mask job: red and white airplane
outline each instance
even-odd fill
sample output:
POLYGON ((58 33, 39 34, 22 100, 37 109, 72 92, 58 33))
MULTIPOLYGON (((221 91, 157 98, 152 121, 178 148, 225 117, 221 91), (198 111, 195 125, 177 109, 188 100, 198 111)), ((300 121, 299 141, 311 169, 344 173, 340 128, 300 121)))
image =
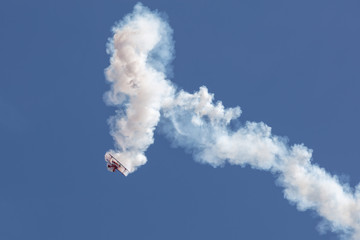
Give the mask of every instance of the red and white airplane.
POLYGON ((122 164, 113 156, 109 153, 108 152, 105 156, 105 160, 107 163, 107 167, 108 171, 115 172, 115 170, 117 170, 123 174, 125 176, 127 176, 129 174, 129 170, 122 164))

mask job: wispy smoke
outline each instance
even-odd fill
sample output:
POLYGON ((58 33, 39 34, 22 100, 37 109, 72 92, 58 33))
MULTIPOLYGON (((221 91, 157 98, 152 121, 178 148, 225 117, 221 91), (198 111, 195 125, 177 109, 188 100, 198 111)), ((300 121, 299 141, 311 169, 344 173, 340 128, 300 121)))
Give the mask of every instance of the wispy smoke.
POLYGON ((302 145, 289 146, 285 139, 271 134, 271 128, 263 123, 247 122, 241 127, 234 130, 230 125, 231 121, 237 119, 241 113, 240 108, 225 108, 221 102, 214 102, 214 95, 208 92, 205 86, 200 87, 199 91, 192 94, 175 88, 165 75, 173 55, 172 30, 164 19, 156 12, 152 12, 141 4, 137 4, 133 12, 113 28, 114 35, 108 45, 108 50, 111 55, 111 64, 106 70, 106 78, 111 84, 111 90, 105 94, 105 100, 108 104, 118 106, 116 115, 110 118, 111 134, 115 141, 115 150, 109 151, 114 155, 132 172, 138 167, 146 163, 145 151, 154 141, 153 137, 155 128, 159 123, 161 117, 161 129, 173 142, 193 152, 195 159, 202 163, 207 163, 215 167, 227 164, 249 166, 253 168, 270 171, 278 176, 277 183, 284 188, 284 197, 296 204, 297 208, 302 211, 309 209, 315 210, 326 222, 331 231, 338 232, 343 237, 349 239, 360 239, 360 185, 354 189, 345 184, 341 184, 337 176, 331 175, 317 165, 312 163, 312 150, 302 145))

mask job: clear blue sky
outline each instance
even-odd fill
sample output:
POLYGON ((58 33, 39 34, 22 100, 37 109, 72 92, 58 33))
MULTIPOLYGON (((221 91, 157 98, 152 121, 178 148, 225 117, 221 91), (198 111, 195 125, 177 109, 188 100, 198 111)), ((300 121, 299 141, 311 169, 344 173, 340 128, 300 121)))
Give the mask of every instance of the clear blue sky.
MULTIPOLYGON (((109 62, 105 47, 111 26, 132 10, 136 1, 18 1, 2 0, 0 7, 0 239, 209 239, 274 239, 278 240, 337 239, 335 234, 320 235, 316 228, 320 220, 312 211, 300 212, 283 198, 282 189, 274 184, 275 178, 269 173, 246 168, 227 166, 217 169, 197 163, 181 149, 174 149, 164 137, 157 134, 153 145, 147 151, 149 162, 127 178, 107 172, 103 154, 114 145, 106 121, 115 109, 104 105, 102 95, 109 88, 103 73, 109 62)), ((291 143, 303 143, 314 150, 314 161, 331 173, 340 175, 353 186, 360 182, 359 166, 360 103, 360 5, 359 1, 311 0, 293 1, 266 0, 214 1, 143 1, 146 6, 167 13, 174 34, 176 53, 173 82, 190 92, 205 84, 227 107, 240 106, 243 111, 242 120, 263 121, 273 128, 273 133, 289 137, 291 143)))

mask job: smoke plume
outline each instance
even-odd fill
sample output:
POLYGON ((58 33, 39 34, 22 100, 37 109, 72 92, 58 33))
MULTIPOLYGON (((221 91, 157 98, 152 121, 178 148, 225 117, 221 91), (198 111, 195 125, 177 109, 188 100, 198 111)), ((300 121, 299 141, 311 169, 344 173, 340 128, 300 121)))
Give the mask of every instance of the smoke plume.
POLYGON ((162 118, 160 126, 163 133, 176 144, 190 150, 198 162, 210 164, 215 167, 227 164, 247 166, 257 169, 270 171, 276 175, 278 184, 284 188, 284 196, 302 211, 310 209, 316 211, 326 222, 331 231, 337 232, 343 237, 349 239, 360 239, 360 184, 354 189, 340 182, 338 177, 330 174, 312 162, 312 150, 301 144, 289 146, 286 140, 271 133, 271 128, 264 123, 247 122, 241 127, 234 130, 229 123, 241 115, 240 107, 226 109, 220 101, 214 102, 214 95, 208 92, 205 86, 200 87, 199 92, 191 93, 176 89, 166 76, 173 53, 172 31, 167 22, 158 12, 152 12, 141 4, 136 4, 133 13, 128 15, 112 29, 114 34, 109 41, 107 49, 111 56, 110 65, 106 70, 106 78, 111 84, 111 88, 104 96, 106 103, 117 107, 116 114, 109 119, 111 134, 115 141, 115 149, 109 151, 133 173, 138 167, 146 163, 147 159, 144 153, 154 141, 154 131, 162 118))

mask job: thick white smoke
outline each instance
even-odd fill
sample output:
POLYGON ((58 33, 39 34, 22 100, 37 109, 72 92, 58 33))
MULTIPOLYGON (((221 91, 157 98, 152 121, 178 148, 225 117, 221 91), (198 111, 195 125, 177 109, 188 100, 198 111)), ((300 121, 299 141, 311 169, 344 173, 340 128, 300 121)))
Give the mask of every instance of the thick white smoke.
POLYGON ((150 11, 141 5, 137 3, 133 13, 129 15, 121 22, 113 28, 114 35, 108 45, 108 52, 112 55, 111 60, 111 64, 106 70, 106 78, 111 84, 111 90, 105 94, 105 101, 110 105, 120 106, 118 112, 109 120, 111 127, 111 132, 116 144, 116 151, 109 151, 128 168, 130 172, 134 171, 139 166, 145 164, 147 160, 144 153, 149 146, 154 141, 153 136, 154 130, 159 121, 162 104, 172 98, 174 91, 170 84, 165 78, 165 71, 167 63, 172 57, 172 46, 171 37, 172 31, 166 22, 150 11))
POLYGON ((164 19, 156 12, 152 12, 141 4, 136 4, 134 11, 113 28, 114 35, 108 46, 108 50, 111 55, 111 64, 106 70, 106 78, 111 84, 111 90, 105 94, 105 102, 119 107, 116 115, 110 118, 111 133, 115 141, 115 150, 109 150, 117 158, 132 172, 138 167, 146 163, 145 151, 154 141, 153 137, 155 128, 162 117, 161 128, 164 133, 177 144, 193 152, 196 160, 202 163, 208 163, 215 167, 227 163, 235 165, 248 165, 253 168, 270 171, 279 176, 278 182, 284 189, 285 198, 296 204, 299 210, 311 209, 316 211, 327 223, 332 231, 337 232, 349 239, 360 239, 360 185, 353 190, 347 185, 341 184, 337 176, 330 175, 322 168, 312 163, 312 151, 303 145, 297 145, 289 146, 283 138, 271 134, 271 128, 263 123, 247 122, 241 127, 235 130, 230 127, 230 121, 238 118, 241 113, 240 108, 225 108, 221 102, 214 103, 214 95, 208 92, 207 88, 202 86, 199 91, 192 94, 184 91, 177 91, 165 75, 167 66, 173 55, 172 30, 164 19))

